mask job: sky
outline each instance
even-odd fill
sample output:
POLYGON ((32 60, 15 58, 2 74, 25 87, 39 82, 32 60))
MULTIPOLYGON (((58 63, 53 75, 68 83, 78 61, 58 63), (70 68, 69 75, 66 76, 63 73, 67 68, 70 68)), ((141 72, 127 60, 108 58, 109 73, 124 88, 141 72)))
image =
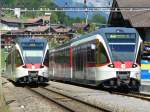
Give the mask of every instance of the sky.
MULTIPOLYGON (((72 6, 73 7, 78 6, 82 6, 84 4, 84 0, 55 0, 54 2, 60 6, 65 6, 66 1, 68 5, 68 6, 72 6)), ((113 0, 86 0, 87 4, 87 6, 103 7, 111 5, 112 1, 113 0)))
MULTIPOLYGON (((84 3, 84 0, 54 0, 54 1, 57 5, 62 7, 66 6, 66 4, 65 6, 66 2, 68 7, 83 7, 84 3)), ((112 3, 112 0, 86 0, 87 4, 85 4, 89 7, 111 7, 112 3)), ((78 13, 74 14, 74 12, 67 12, 66 14, 72 17, 78 17, 76 16, 83 17, 84 17, 85 14, 81 13, 78 13)), ((105 16, 107 19, 109 12, 95 12, 98 13, 101 15, 105 16)), ((93 13, 89 13, 89 16, 93 15, 93 13)))

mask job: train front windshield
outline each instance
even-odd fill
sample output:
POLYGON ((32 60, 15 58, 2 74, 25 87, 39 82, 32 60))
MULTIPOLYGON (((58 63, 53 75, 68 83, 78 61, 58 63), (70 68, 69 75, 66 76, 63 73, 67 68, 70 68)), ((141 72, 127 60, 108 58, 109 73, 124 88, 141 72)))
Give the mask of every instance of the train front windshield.
POLYGON ((42 61, 44 54, 44 43, 40 43, 39 41, 39 43, 35 43, 34 41, 34 43, 30 42, 26 43, 22 43, 23 52, 23 56, 26 64, 33 64, 42 63, 42 61))
POLYGON ((106 34, 107 40, 108 41, 112 56, 112 61, 134 61, 135 57, 135 53, 136 41, 136 34, 106 34))

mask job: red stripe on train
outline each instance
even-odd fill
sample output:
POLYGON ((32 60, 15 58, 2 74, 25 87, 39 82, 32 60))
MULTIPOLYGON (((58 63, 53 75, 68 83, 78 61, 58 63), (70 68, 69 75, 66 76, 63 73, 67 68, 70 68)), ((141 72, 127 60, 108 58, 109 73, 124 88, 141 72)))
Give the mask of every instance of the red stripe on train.
POLYGON ((25 64, 26 68, 33 69, 37 69, 41 67, 41 64, 25 64))
POLYGON ((113 62, 113 63, 116 69, 117 68, 132 68, 133 62, 131 61, 126 61, 122 62, 120 61, 117 61, 113 62))

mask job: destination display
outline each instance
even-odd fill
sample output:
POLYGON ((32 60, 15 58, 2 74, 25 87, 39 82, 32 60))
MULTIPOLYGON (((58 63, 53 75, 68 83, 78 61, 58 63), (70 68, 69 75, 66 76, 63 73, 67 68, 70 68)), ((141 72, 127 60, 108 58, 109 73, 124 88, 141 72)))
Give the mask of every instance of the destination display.
POLYGON ((26 42, 21 44, 23 48, 23 49, 27 49, 31 48, 34 49, 32 48, 36 49, 43 48, 44 47, 44 43, 38 42, 26 42))
POLYGON ((122 42, 120 43, 124 42, 131 43, 135 43, 136 41, 136 34, 130 33, 132 34, 127 33, 129 34, 116 34, 110 33, 112 34, 106 34, 106 37, 109 42, 122 42))
POLYGON ((128 34, 110 34, 109 38, 130 38, 130 35, 128 34))

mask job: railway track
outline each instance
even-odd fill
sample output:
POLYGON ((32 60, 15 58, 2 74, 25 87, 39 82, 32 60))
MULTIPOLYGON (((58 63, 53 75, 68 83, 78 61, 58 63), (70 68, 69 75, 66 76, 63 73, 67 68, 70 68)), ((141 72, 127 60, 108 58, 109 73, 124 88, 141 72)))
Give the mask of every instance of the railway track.
POLYGON ((149 101, 150 101, 150 94, 141 93, 135 92, 124 93, 120 92, 110 92, 113 94, 121 95, 125 96, 132 97, 144 100, 149 101))
POLYGON ((44 98, 45 99, 53 102, 67 110, 71 112, 85 112, 83 111, 90 112, 111 112, 114 111, 110 109, 105 107, 100 107, 86 102, 72 96, 67 95, 51 89, 43 88, 45 87, 31 88, 27 87, 27 89, 44 98))

